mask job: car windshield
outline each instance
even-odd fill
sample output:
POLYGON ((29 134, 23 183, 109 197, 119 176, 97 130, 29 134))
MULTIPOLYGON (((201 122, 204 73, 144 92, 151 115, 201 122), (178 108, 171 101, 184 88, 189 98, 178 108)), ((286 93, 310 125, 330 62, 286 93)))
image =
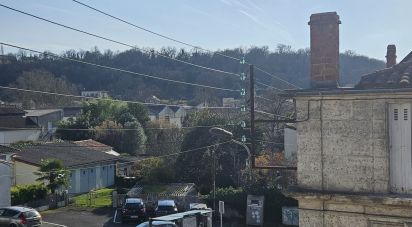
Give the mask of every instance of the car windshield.
POLYGON ((142 207, 140 203, 126 203, 125 206, 126 209, 138 209, 142 207))
POLYGON ((172 206, 158 206, 158 210, 169 211, 174 210, 174 207, 172 206))

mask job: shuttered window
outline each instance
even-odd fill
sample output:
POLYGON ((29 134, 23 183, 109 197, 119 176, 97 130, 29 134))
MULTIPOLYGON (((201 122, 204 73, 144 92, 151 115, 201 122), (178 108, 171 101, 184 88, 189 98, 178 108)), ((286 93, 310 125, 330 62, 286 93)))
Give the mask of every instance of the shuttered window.
POLYGON ((389 104, 389 127, 390 161, 390 177, 391 191, 397 193, 412 194, 412 161, 411 138, 412 131, 410 115, 411 109, 411 103, 404 103, 398 104, 389 104))

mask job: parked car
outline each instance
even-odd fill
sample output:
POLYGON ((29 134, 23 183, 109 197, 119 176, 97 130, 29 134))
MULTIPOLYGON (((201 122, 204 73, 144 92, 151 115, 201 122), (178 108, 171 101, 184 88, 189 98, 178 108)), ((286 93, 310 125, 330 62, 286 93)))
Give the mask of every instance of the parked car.
POLYGON ((157 206, 155 210, 155 216, 162 216, 177 213, 178 211, 176 204, 174 200, 159 200, 157 206))
POLYGON ((12 206, 8 207, 0 208, 0 226, 15 227, 30 227, 41 226, 42 224, 42 219, 40 214, 34 209, 26 207, 12 206))
MULTIPOLYGON (((152 224, 152 226, 159 227, 178 227, 175 223, 168 221, 153 221, 152 224)), ((149 227, 149 223, 148 221, 143 223, 142 223, 136 226, 137 227, 149 227)))
POLYGON ((145 205, 142 199, 138 198, 127 198, 122 209, 121 214, 122 222, 124 222, 132 220, 136 220, 141 221, 145 220, 147 216, 146 211, 145 205))

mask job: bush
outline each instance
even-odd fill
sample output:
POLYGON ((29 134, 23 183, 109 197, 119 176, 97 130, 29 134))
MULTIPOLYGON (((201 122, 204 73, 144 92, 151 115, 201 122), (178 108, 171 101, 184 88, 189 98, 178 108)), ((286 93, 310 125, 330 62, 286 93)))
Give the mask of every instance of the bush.
MULTIPOLYGON (((258 187, 248 189, 228 187, 229 188, 218 188, 216 191, 216 204, 219 200, 225 202, 225 206, 227 206, 236 211, 244 218, 246 217, 246 209, 247 195, 261 195, 265 196, 264 206, 264 221, 271 223, 277 223, 281 222, 282 218, 282 211, 281 213, 282 206, 296 206, 298 205, 296 200, 291 198, 285 197, 279 190, 272 188, 256 188, 258 187)), ((204 201, 208 204, 209 208, 213 206, 213 191, 204 197, 204 201)))
POLYGON ((12 187, 11 190, 11 201, 12 205, 17 205, 39 200, 45 199, 48 191, 45 185, 41 184, 30 184, 32 185, 16 186, 12 187))

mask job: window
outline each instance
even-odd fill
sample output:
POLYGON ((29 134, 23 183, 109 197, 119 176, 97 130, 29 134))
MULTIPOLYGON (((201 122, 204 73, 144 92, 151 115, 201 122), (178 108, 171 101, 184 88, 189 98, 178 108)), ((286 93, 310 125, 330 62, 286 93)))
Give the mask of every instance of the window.
POLYGON ((165 116, 165 123, 170 123, 170 116, 165 116))
POLYGON ((412 194, 412 148, 411 144, 412 128, 412 123, 409 116, 411 111, 411 103, 395 103, 389 105, 389 132, 390 158, 389 162, 390 166, 390 179, 391 191, 397 193, 412 194))

